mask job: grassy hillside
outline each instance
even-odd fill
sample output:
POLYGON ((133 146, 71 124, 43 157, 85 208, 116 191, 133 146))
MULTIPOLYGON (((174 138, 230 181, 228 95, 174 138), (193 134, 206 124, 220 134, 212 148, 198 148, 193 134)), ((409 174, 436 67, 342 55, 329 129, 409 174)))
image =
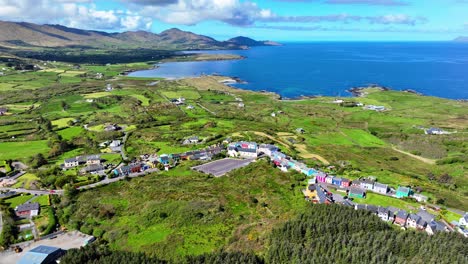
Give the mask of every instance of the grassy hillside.
POLYGON ((141 251, 167 259, 175 259, 185 255, 198 255, 224 247, 233 250, 262 250, 268 232, 277 224, 285 221, 302 210, 305 206, 301 192, 293 186, 299 185, 297 179, 303 178, 293 174, 284 174, 273 168, 264 161, 258 161, 255 165, 235 171, 224 177, 214 178, 190 171, 187 165, 165 173, 132 180, 128 182, 121 182, 80 194, 73 209, 65 214, 70 213, 69 228, 78 228, 84 232, 101 236, 109 241, 111 248, 120 250, 141 251))

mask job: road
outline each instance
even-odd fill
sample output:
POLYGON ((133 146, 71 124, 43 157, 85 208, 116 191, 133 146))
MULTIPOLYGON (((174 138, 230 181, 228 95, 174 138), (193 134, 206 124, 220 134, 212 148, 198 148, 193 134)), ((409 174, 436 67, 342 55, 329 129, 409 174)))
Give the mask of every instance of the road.
MULTIPOLYGON (((118 176, 120 177, 110 178, 106 178, 103 180, 99 182, 87 185, 81 186, 77 189, 82 190, 91 189, 99 186, 106 185, 110 183, 125 179, 125 176, 118 176)), ((159 170, 155 168, 151 168, 153 169, 149 169, 143 172, 135 173, 128 175, 129 178, 133 178, 143 176, 149 174, 149 173, 158 172, 159 170)))
POLYGON ((35 195, 39 195, 56 194, 61 195, 63 194, 63 190, 32 190, 21 188, 8 188, 2 187, 1 189, 0 187, 0 191, 13 191, 21 193, 29 193, 35 195))

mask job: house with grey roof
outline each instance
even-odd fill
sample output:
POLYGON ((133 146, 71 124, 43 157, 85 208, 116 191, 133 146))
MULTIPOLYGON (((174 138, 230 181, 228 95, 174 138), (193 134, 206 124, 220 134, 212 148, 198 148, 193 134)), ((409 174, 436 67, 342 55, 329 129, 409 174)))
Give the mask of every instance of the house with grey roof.
POLYGON ((435 219, 435 215, 429 213, 425 210, 419 210, 417 214, 417 215, 421 217, 421 219, 425 221, 426 223, 430 223, 431 222, 435 219))
MULTIPOLYGON (((389 209, 384 207, 378 207, 377 212, 378 217, 382 220, 385 221, 390 221, 390 214, 391 214, 389 209)), ((393 222, 393 214, 392 212, 391 219, 393 222)))
POLYGON ((374 184, 375 182, 371 180, 364 179, 360 181, 360 187, 366 190, 373 190, 374 184))
POLYGON ((419 227, 419 229, 423 229, 425 227, 425 223, 419 215, 415 214, 409 214, 409 215, 407 219, 407 227, 415 228, 415 229, 419 227))
POLYGON ((403 227, 405 227, 407 222, 408 217, 408 213, 407 212, 403 210, 399 210, 396 214, 395 216, 394 223, 403 227))
POLYGON ((373 186, 373 189, 372 190, 377 193, 384 194, 386 194, 388 191, 388 185, 376 182, 375 182, 373 186))
POLYGON ((39 213, 40 207, 39 203, 35 202, 36 203, 26 203, 19 205, 15 208, 15 214, 19 217, 28 217, 37 216, 39 213))
POLYGON ((437 232, 448 232, 448 228, 441 222, 437 221, 430 221, 432 222, 428 223, 425 229, 426 232, 430 235, 432 235, 436 233, 437 232))

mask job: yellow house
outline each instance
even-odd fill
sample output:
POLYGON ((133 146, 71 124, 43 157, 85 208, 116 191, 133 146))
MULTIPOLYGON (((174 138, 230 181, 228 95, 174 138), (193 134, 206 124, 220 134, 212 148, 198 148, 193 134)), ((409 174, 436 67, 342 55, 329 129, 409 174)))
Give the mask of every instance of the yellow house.
POLYGON ((305 196, 311 200, 315 199, 317 196, 316 186, 313 184, 312 184, 308 186, 305 193, 305 196))

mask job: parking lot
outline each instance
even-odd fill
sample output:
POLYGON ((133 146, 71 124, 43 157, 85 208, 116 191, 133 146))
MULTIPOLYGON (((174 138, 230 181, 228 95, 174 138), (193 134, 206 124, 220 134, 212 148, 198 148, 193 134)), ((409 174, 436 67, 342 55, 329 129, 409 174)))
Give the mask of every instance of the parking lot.
POLYGON ((220 177, 233 170, 239 168, 249 165, 254 160, 252 159, 248 159, 242 160, 236 159, 226 158, 224 159, 215 161, 201 165, 193 167, 191 168, 194 170, 202 172, 207 174, 211 174, 215 176, 216 177, 220 177))
POLYGON ((24 250, 20 253, 16 253, 10 250, 4 252, 0 252, 0 264, 13 264, 17 262, 25 253, 34 248, 40 245, 43 245, 57 247, 66 250, 73 248, 79 248, 83 246, 84 242, 90 238, 91 236, 82 233, 77 231, 73 231, 64 233, 52 236, 52 239, 48 238, 34 242, 34 241, 25 242, 18 245, 24 250))

